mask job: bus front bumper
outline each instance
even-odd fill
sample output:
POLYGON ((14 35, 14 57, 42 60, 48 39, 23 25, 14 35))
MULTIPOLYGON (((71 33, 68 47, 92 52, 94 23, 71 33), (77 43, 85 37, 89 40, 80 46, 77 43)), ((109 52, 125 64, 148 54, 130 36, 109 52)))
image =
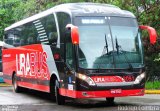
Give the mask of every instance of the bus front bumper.
POLYGON ((144 95, 144 91, 146 90, 142 89, 132 89, 128 90, 116 89, 107 90, 97 91, 82 91, 70 90, 62 88, 60 88, 59 91, 61 95, 73 98, 99 98, 112 97, 116 97, 131 96, 142 96, 144 95))

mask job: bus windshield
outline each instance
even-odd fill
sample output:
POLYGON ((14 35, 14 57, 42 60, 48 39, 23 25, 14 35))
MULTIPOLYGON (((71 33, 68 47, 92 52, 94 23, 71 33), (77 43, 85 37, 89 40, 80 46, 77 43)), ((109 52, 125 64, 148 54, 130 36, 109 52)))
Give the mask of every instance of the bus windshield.
POLYGON ((123 68, 127 68, 131 65, 133 68, 138 67, 142 67, 143 65, 143 51, 141 41, 140 34, 138 26, 136 19, 132 18, 116 17, 76 17, 75 22, 79 29, 80 38, 79 49, 79 67, 87 69, 102 69, 123 68))

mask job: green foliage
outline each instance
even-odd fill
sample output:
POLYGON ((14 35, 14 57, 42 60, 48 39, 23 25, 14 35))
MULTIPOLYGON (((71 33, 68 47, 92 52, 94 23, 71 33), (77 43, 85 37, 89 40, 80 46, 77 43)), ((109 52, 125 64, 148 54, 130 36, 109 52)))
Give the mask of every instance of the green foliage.
POLYGON ((17 4, 18 0, 3 0, 1 1, 0 2, 0 40, 2 40, 4 33, 4 28, 8 26, 15 21, 13 17, 14 10, 13 12, 12 8, 17 6, 17 4))
POLYGON ((153 82, 146 82, 146 84, 145 88, 148 89, 160 89, 160 81, 155 81, 153 82))

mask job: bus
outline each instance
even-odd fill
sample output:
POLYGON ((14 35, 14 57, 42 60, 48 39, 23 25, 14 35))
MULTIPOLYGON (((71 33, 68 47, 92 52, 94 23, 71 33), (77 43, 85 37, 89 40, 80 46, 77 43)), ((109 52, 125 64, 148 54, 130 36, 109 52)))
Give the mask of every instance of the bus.
POLYGON ((0 83, 3 83, 4 82, 3 79, 2 64, 2 48, 10 48, 14 46, 12 46, 7 44, 2 41, 0 41, 0 83))
POLYGON ((58 105, 64 105, 67 97, 76 99, 81 98, 106 98, 107 103, 114 103, 114 97, 136 96, 140 96, 144 95, 146 74, 145 69, 143 47, 141 39, 141 31, 144 30, 148 31, 151 44, 156 44, 156 30, 150 26, 138 25, 136 18, 130 11, 123 10, 118 7, 113 5, 94 3, 69 3, 55 6, 52 8, 40 13, 20 21, 6 28, 5 31, 4 42, 14 46, 14 48, 6 49, 2 50, 3 72, 4 81, 10 84, 13 84, 14 91, 18 92, 22 91, 22 88, 27 88, 50 93, 51 98, 55 99, 58 105))

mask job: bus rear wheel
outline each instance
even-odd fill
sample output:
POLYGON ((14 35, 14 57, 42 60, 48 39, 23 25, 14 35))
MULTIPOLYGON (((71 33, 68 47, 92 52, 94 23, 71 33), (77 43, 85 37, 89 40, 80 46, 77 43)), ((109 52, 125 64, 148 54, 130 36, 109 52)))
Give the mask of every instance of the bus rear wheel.
POLYGON ((111 104, 110 105, 114 104, 114 99, 116 98, 112 97, 109 97, 111 98, 106 98, 107 104, 111 104))
POLYGON ((56 103, 59 105, 64 105, 65 103, 65 97, 59 94, 59 84, 57 80, 55 82, 55 91, 56 103))
POLYGON ((18 86, 17 81, 17 77, 15 73, 13 76, 12 82, 13 86, 13 88, 14 92, 18 93, 22 91, 21 87, 18 86))

